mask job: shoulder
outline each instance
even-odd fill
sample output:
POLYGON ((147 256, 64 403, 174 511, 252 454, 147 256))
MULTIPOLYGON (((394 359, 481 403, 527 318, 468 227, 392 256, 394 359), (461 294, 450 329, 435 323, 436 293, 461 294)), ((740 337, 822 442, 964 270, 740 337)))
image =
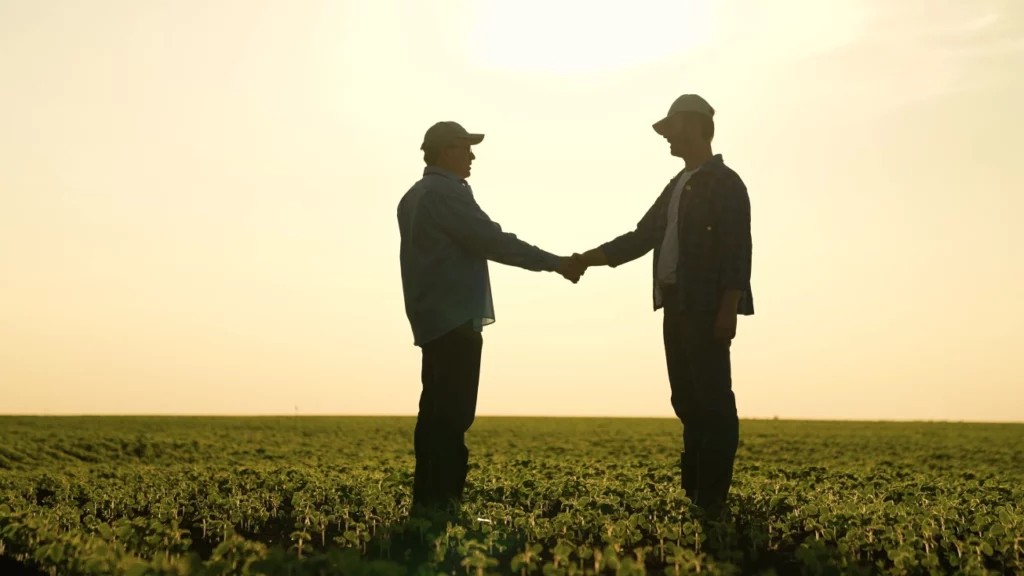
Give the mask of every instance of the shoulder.
POLYGON ((715 176, 716 182, 727 186, 739 188, 745 190, 745 184, 738 173, 719 158, 718 161, 709 163, 707 167, 709 172, 715 176))
POLYGON ((403 196, 401 203, 410 201, 414 199, 419 202, 430 202, 439 199, 443 200, 453 196, 459 194, 461 186, 449 179, 442 176, 428 173, 412 185, 403 196))
POLYGON ((709 166, 709 171, 714 175, 712 186, 715 195, 723 196, 739 202, 749 202, 749 198, 746 186, 743 180, 737 172, 723 162, 718 161, 709 166))
POLYGON ((448 195, 464 193, 466 189, 460 182, 442 174, 427 171, 415 186, 420 188, 426 193, 433 194, 448 195))
POLYGON ((425 183, 426 178, 421 178, 412 184, 401 197, 398 204, 400 210, 409 203, 417 201, 423 194, 426 188, 425 183))
POLYGON ((441 215, 448 214, 464 213, 468 211, 475 211, 479 209, 472 195, 467 188, 456 181, 441 176, 424 178, 415 195, 417 204, 422 209, 438 217, 447 217, 441 215))
POLYGON ((412 184, 402 196, 398 204, 399 213, 425 208, 430 211, 431 205, 439 202, 444 203, 448 197, 455 193, 450 185, 450 181, 446 178, 428 173, 412 184))

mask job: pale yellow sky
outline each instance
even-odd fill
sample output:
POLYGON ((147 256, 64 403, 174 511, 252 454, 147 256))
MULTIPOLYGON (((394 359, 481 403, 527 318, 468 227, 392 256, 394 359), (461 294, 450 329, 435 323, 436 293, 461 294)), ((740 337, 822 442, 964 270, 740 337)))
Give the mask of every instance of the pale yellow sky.
MULTIPOLYGON (((0 1, 0 413, 245 414, 313 414, 415 414, 420 358, 404 314, 398 260, 397 201, 421 172, 420 137, 433 121, 451 119, 486 134, 470 179, 482 207, 507 230, 554 253, 586 250, 632 228, 680 165, 650 126, 680 93, 700 92, 718 109, 715 148, 748 184, 753 210, 755 316, 741 319, 734 351, 734 385, 741 417, 993 420, 1024 421, 1022 198, 1024 6, 1014 0, 903 2, 844 0, 629 2, 167 1, 0 1)), ((592 269, 575 287, 558 277, 491 264, 497 323, 487 329, 478 414, 672 416, 660 332, 661 315, 650 310, 650 256, 616 270, 592 269)))

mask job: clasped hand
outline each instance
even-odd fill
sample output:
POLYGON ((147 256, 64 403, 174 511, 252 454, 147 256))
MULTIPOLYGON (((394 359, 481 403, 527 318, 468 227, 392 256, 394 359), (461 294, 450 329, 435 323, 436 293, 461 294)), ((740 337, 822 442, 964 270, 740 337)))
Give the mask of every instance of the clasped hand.
POLYGON ((584 261, 580 254, 574 254, 570 257, 561 257, 559 267, 557 272, 572 283, 576 284, 584 274, 588 266, 584 261))

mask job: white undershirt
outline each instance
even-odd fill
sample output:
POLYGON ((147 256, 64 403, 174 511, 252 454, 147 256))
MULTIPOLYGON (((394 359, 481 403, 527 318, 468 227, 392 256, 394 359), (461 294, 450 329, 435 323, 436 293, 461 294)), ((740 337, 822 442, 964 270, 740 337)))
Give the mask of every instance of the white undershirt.
POLYGON ((689 171, 683 171, 673 190, 668 209, 667 218, 667 224, 659 256, 657 268, 657 277, 660 285, 673 285, 677 282, 676 271, 678 260, 678 224, 680 197, 686 183, 699 168, 689 171))

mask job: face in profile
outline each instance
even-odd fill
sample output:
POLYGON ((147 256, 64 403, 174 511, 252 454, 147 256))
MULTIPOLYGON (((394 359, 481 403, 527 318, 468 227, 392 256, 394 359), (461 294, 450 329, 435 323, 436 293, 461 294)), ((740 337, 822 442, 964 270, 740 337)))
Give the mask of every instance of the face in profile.
POLYGON ((452 173, 464 179, 469 178, 471 171, 471 165, 475 157, 470 144, 448 147, 444 151, 445 159, 445 163, 449 168, 452 173))
POLYGON ((693 153, 704 140, 700 120, 694 114, 680 113, 668 119, 660 133, 670 145, 670 153, 674 156, 682 158, 693 153))

